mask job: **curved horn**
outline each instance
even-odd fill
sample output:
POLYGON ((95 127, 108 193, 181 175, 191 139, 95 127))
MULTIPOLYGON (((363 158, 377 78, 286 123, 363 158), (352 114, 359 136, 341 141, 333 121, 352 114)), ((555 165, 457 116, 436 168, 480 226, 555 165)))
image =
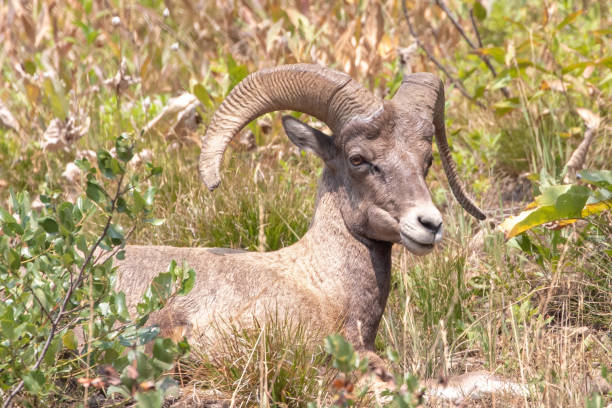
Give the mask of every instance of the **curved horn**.
POLYGON ((417 73, 405 76, 397 93, 401 99, 410 105, 409 109, 420 116, 432 121, 435 128, 435 137, 440 153, 444 170, 453 193, 460 204, 469 214, 480 220, 484 220, 486 216, 466 194, 458 178, 454 162, 451 155, 445 132, 444 111, 445 100, 443 83, 436 75, 429 73, 417 73))
POLYGON ((234 87, 216 111, 202 139, 202 149, 199 165, 199 170, 204 182, 212 192, 220 183, 220 168, 223 154, 232 138, 249 122, 266 113, 279 110, 295 110, 311 115, 324 122, 335 132, 339 132, 346 122, 356 116, 367 117, 382 109, 382 103, 364 87, 344 73, 314 64, 295 64, 259 71, 251 74, 234 87))

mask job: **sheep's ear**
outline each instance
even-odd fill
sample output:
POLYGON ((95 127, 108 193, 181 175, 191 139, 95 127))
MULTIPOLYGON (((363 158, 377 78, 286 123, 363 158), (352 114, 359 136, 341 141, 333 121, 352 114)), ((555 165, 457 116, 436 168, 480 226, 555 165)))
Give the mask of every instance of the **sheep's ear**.
POLYGON ((310 126, 291 116, 286 115, 282 117, 283 127, 287 135, 292 142, 301 149, 313 152, 325 161, 327 162, 335 156, 335 150, 330 136, 310 126))

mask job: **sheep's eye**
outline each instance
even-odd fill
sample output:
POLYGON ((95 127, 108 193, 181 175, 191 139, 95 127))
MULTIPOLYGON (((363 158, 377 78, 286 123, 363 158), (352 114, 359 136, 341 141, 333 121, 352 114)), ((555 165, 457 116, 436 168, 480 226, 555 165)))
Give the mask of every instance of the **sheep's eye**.
POLYGON ((364 158, 362 156, 358 155, 354 155, 349 158, 351 165, 355 166, 359 166, 365 163, 366 162, 364 158))

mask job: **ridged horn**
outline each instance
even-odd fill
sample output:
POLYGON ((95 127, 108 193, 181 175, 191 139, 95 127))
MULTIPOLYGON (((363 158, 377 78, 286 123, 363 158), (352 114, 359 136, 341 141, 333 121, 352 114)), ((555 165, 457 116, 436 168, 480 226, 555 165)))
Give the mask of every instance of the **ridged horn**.
POLYGON ((460 204, 469 214, 480 220, 484 220, 486 216, 466 194, 458 178, 455 165, 451 155, 445 132, 444 109, 445 105, 444 86, 440 78, 430 73, 416 73, 405 76, 393 100, 401 103, 403 108, 411 111, 424 118, 433 122, 435 129, 435 137, 441 157, 444 170, 453 193, 460 204))
POLYGON ((220 168, 223 155, 230 141, 243 127, 256 118, 266 113, 279 110, 293 110, 311 115, 327 124, 334 133, 340 132, 342 126, 350 120, 357 117, 364 118, 371 116, 382 108, 382 102, 375 97, 364 87, 346 74, 314 64, 296 64, 281 66, 252 73, 234 87, 216 111, 202 139, 202 148, 199 165, 199 171, 204 182, 211 192, 220 184, 220 168))

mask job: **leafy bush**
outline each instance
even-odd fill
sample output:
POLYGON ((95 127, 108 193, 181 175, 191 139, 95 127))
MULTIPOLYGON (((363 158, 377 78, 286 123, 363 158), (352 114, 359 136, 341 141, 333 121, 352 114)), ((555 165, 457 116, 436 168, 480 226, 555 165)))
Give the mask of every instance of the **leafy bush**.
POLYGON ((88 401, 90 387, 98 388, 110 395, 116 393, 128 398, 134 398, 144 406, 160 406, 164 395, 176 383, 164 374, 173 367, 174 359, 188 351, 187 343, 173 344, 170 340, 158 338, 159 328, 145 326, 149 314, 159 309, 173 296, 187 293, 193 285, 195 272, 172 263, 167 271, 156 277, 137 308, 138 316, 132 321, 127 308, 124 294, 112 290, 116 272, 112 258, 122 259, 127 235, 120 219, 133 223, 140 220, 155 224, 160 222, 151 217, 156 187, 150 183, 162 170, 149 164, 145 176, 129 173, 127 164, 133 155, 132 141, 125 134, 116 139, 115 147, 116 157, 103 148, 97 152, 97 166, 93 166, 86 158, 76 162, 86 176, 86 195, 78 197, 73 203, 42 194, 43 209, 33 210, 28 192, 11 193, 10 209, 0 208, 0 299, 0 325, 3 331, 0 346, 0 391, 6 408, 17 398, 24 405, 53 401, 58 404, 74 402, 75 393, 64 395, 63 390, 73 387, 75 377, 84 388, 83 400, 88 401), (152 342, 152 358, 143 353, 144 345, 152 342), (104 378, 94 374, 97 368, 105 372, 104 378))

